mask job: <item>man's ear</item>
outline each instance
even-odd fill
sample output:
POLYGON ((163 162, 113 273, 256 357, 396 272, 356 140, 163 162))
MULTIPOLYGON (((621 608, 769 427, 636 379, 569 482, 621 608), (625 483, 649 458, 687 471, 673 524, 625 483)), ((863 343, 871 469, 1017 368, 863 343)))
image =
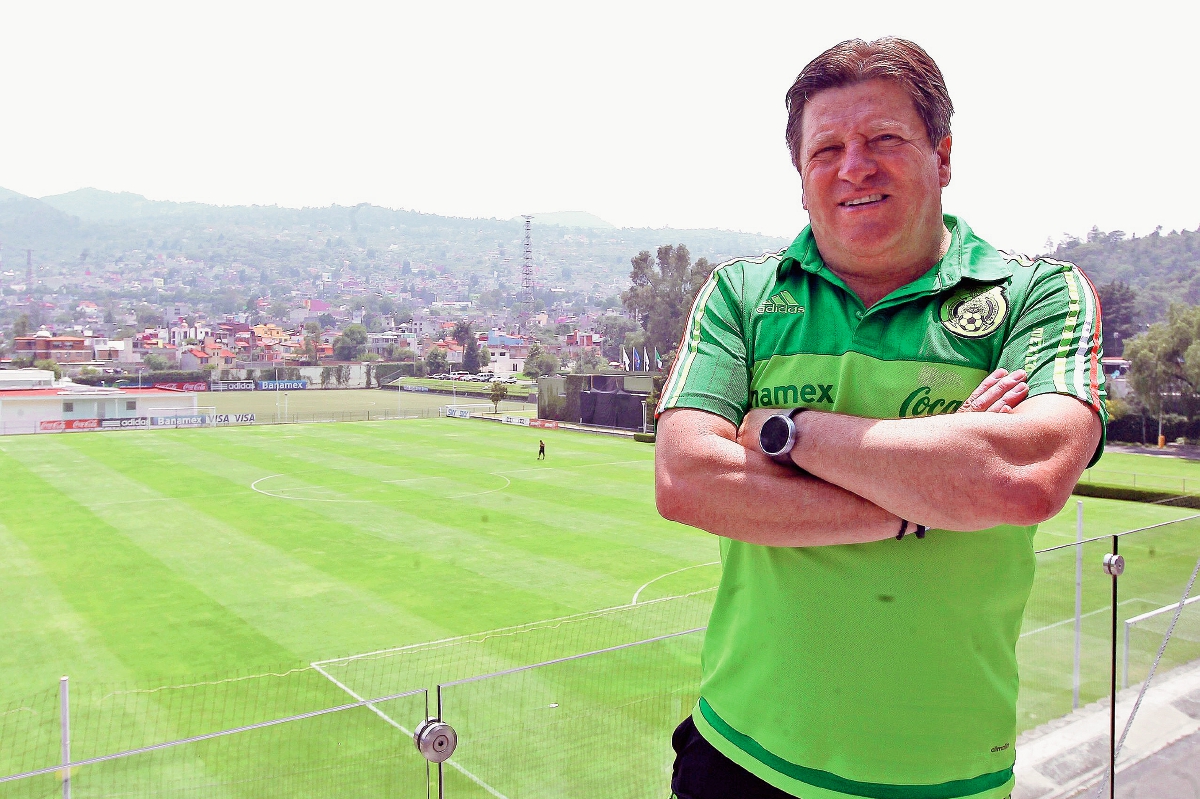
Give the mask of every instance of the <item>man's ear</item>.
POLYGON ((941 187, 946 188, 951 180, 951 166, 950 159, 952 144, 952 136, 945 136, 936 149, 936 154, 938 158, 938 168, 941 187))

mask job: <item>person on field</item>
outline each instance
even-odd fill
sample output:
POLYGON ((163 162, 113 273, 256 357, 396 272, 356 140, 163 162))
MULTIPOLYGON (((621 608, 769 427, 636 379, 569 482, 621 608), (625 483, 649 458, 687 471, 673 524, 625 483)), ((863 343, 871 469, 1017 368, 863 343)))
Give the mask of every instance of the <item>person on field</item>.
POLYGON ((807 64, 787 94, 787 139, 810 223, 785 251, 719 265, 697 295, 657 411, 656 500, 662 516, 719 535, 723 573, 704 641, 700 701, 674 734, 673 794, 682 799, 800 796, 804 799, 1006 797, 1012 791, 1018 679, 1015 648, 1034 573, 1035 527, 1062 509, 1083 469, 1101 455, 1105 417, 1099 303, 1087 278, 1073 264, 1003 254, 976 235, 964 219, 942 212, 941 195, 951 178, 951 103, 942 75, 929 55, 913 42, 890 38, 839 43, 807 64))
POLYGON ((539 443, 538 460, 545 460, 545 446, 544 441, 539 439, 539 443))

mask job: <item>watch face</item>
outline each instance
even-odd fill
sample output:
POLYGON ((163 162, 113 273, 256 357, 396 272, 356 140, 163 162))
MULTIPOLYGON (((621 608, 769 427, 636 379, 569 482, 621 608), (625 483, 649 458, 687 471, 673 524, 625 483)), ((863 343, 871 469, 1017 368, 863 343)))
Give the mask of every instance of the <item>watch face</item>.
POLYGON ((781 453, 787 445, 791 434, 792 426, 789 418, 785 415, 776 415, 768 418, 763 424, 760 430, 760 447, 766 455, 775 455, 781 453))

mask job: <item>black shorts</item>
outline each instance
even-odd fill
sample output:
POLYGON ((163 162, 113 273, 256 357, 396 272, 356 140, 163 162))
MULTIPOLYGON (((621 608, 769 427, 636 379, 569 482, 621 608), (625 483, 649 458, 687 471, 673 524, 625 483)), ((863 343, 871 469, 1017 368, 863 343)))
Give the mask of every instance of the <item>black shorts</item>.
POLYGON ((772 786, 727 758, 702 737, 690 716, 677 727, 672 737, 672 745, 676 755, 673 766, 672 787, 673 796, 679 799, 796 799, 793 795, 772 786))

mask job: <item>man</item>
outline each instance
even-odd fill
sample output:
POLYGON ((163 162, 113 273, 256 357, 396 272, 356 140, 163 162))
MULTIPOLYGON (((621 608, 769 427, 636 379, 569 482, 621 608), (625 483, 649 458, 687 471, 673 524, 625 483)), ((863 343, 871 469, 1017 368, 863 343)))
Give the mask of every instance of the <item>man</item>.
POLYGON ((663 516, 720 535, 723 573, 703 648, 701 700, 675 735, 674 793, 681 799, 716 797, 882 797, 999 799, 1012 791, 1017 687, 1016 642, 1034 571, 1032 540, 1037 524, 1061 510, 1082 470, 1101 453, 1104 415, 1098 302, 1085 276, 1070 264, 1005 256, 976 236, 962 219, 942 214, 941 191, 950 182, 950 100, 937 64, 911 41, 842 42, 806 65, 788 94, 788 142, 811 223, 783 253, 719 265, 698 295, 657 412, 656 499, 663 516))
POLYGON ((537 459, 540 460, 545 460, 545 446, 544 441, 539 439, 539 449, 537 459))

